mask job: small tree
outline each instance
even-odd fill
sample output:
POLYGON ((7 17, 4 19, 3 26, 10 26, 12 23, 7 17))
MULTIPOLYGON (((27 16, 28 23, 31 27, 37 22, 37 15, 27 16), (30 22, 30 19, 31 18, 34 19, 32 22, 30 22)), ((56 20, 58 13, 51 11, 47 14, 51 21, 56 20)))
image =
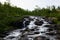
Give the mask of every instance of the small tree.
POLYGON ((57 9, 60 10, 60 6, 59 5, 57 9))

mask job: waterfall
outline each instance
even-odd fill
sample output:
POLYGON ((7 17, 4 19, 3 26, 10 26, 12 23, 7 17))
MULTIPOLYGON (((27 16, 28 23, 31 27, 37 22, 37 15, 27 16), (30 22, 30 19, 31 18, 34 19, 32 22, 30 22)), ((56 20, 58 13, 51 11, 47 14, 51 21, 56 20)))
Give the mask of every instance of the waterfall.
MULTIPOLYGON (((49 27, 51 24, 41 17, 37 16, 29 16, 28 18, 24 18, 23 25, 24 23, 24 28, 20 29, 17 29, 9 33, 10 34, 2 39, 7 40, 34 40, 34 38, 39 37, 45 37, 46 39, 47 40, 47 39, 52 40, 56 40, 55 37, 57 36, 53 35, 54 36, 50 35, 46 35, 49 34, 49 30, 48 32, 49 27), (24 38, 22 38, 23 35, 24 38)), ((54 30, 50 31, 55 33, 55 31, 54 30)), ((43 40, 43 39, 42 38, 42 40, 43 40)))

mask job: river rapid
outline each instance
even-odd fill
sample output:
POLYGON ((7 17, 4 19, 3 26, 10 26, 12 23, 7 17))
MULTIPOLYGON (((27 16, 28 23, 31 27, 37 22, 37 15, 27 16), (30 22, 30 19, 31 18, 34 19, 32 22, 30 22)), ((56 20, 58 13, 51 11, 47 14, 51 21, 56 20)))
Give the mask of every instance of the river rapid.
POLYGON ((16 29, 8 33, 10 34, 6 36, 2 39, 7 40, 57 40, 56 37, 56 31, 53 27, 52 25, 51 27, 52 22, 47 19, 43 18, 45 17, 37 16, 28 16, 23 18, 23 22, 22 22, 24 27, 20 29, 16 29))

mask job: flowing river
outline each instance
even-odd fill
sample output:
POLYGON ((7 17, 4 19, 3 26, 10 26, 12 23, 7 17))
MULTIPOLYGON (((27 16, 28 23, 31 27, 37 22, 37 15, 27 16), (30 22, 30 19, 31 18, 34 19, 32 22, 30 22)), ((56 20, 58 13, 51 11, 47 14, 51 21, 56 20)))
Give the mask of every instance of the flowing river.
POLYGON ((35 16, 27 16, 29 17, 24 17, 23 22, 23 26, 25 26, 21 29, 17 29, 10 32, 9 31, 9 35, 8 35, 2 39, 6 40, 57 40, 56 39, 56 34, 55 36, 56 32, 56 29, 55 31, 52 27, 51 29, 51 23, 44 18, 43 17, 35 16), (35 39, 35 38, 36 38, 37 39, 35 39))

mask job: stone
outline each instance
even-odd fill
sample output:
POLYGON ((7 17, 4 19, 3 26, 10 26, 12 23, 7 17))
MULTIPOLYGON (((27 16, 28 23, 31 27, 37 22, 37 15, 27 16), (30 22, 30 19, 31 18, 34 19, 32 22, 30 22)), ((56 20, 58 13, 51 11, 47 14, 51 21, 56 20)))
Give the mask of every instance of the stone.
POLYGON ((38 19, 35 23, 35 25, 41 26, 43 23, 43 21, 38 21, 38 19))

